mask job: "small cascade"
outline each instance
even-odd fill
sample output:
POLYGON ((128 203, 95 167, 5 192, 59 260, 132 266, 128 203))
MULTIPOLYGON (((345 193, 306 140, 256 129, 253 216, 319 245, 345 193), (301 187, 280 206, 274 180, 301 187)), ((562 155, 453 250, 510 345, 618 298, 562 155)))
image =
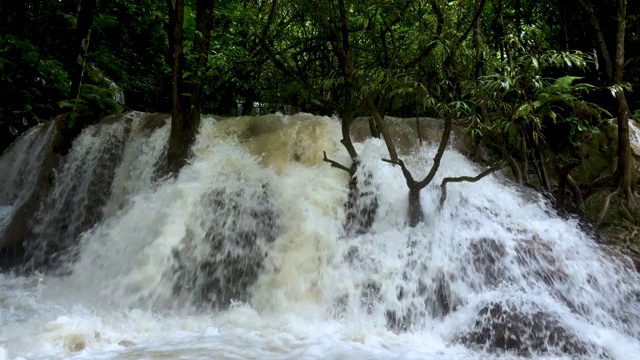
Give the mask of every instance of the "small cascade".
POLYGON ((630 129, 630 139, 632 150, 636 157, 640 157, 640 126, 637 121, 631 120, 629 121, 630 129))
POLYGON ((28 198, 30 193, 33 189, 37 180, 37 175, 46 147, 50 145, 51 138, 54 132, 54 122, 49 122, 34 127, 28 130, 9 147, 0 158, 0 172, 2 179, 6 179, 0 189, 0 204, 8 206, 18 206, 28 198))
POLYGON ((110 83, 109 84, 110 88, 114 89, 115 90, 114 97, 114 101, 119 104, 121 105, 125 105, 125 100, 124 93, 117 84, 113 81, 109 79, 105 78, 105 80, 110 83))
POLYGON ((38 170, 41 165, 43 154, 47 146, 50 146, 51 138, 54 132, 54 122, 49 122, 46 124, 41 124, 30 129, 22 135, 4 152, 0 158, 0 174, 2 174, 3 179, 7 179, 0 190, 0 202, 3 204, 13 204, 16 206, 25 201, 35 184, 38 170))
POLYGON ((134 112, 129 115, 133 122, 131 132, 126 141, 121 160, 115 172, 109 193, 111 193, 103 209, 104 217, 110 217, 125 206, 132 196, 149 189, 154 186, 154 172, 166 149, 170 128, 169 124, 170 118, 166 116, 155 117, 151 116, 146 116, 142 113, 134 112))
POLYGON ((67 256, 66 252, 74 247, 80 234, 90 228, 102 219, 104 211, 114 212, 121 207, 127 196, 134 195, 137 189, 151 184, 155 160, 160 157, 168 135, 168 126, 155 131, 151 137, 139 113, 130 113, 122 118, 118 117, 106 122, 86 128, 74 141, 71 151, 65 156, 56 172, 55 184, 47 197, 41 202, 39 210, 32 221, 33 237, 26 242, 27 253, 33 265, 56 264, 63 257, 67 256), (116 192, 112 194, 112 186, 116 192), (124 182, 122 176, 127 177, 124 182))
POLYGON ((42 168, 49 159, 51 143, 55 133, 55 120, 32 128, 18 138, 0 157, 0 178, 2 182, 0 189, 0 250, 2 246, 2 240, 15 214, 23 205, 29 201, 40 188, 39 183, 46 174, 43 174, 42 168))

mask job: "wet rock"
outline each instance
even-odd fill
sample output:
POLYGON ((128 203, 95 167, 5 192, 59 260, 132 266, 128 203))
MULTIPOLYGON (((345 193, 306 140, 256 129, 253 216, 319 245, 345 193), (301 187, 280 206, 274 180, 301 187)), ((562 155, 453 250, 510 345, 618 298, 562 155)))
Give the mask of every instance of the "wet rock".
POLYGON ((48 195, 40 201, 39 208, 32 219, 30 231, 32 235, 25 241, 26 254, 33 268, 58 268, 63 262, 75 259, 78 249, 79 234, 89 229, 102 219, 104 206, 108 200, 111 193, 111 187, 117 168, 121 161, 126 141, 132 129, 127 122, 128 118, 117 117, 85 129, 56 168, 57 175, 48 195), (91 142, 91 146, 86 146, 87 142, 91 142))
POLYGON ((568 281, 568 276, 556 259, 553 253, 553 250, 550 245, 546 243, 536 236, 532 236, 518 241, 515 248, 516 254, 516 259, 523 268, 529 269, 528 278, 536 279, 543 282, 548 286, 552 286, 556 283, 568 281))
MULTIPOLYGON (((417 148, 420 144, 420 137, 425 143, 437 144, 440 142, 444 125, 444 120, 440 119, 420 117, 418 120, 419 125, 417 127, 416 118, 399 118, 390 116, 386 116, 385 121, 398 151, 402 153, 407 153, 417 148)), ((464 127, 454 124, 452 131, 452 137, 451 141, 454 148, 464 154, 469 155, 474 151, 472 142, 470 138, 464 131, 464 127)), ((350 134, 354 142, 362 142, 372 137, 368 117, 360 117, 355 119, 350 127, 350 134)))
MULTIPOLYGON (((63 140, 61 129, 65 121, 65 116, 60 116, 39 128, 36 141, 29 145, 29 150, 34 156, 34 163, 26 165, 32 169, 23 169, 24 172, 36 169, 35 173, 24 173, 20 171, 17 176, 30 176, 29 183, 23 179, 2 178, 3 183, 22 181, 28 187, 20 202, 12 204, 17 207, 10 219, 6 220, 4 229, 0 229, 0 270, 13 270, 23 265, 26 259, 24 243, 31 236, 30 221, 38 210, 42 199, 46 197, 52 187, 54 179, 54 170, 58 164, 61 156, 53 151, 55 145, 63 140), (38 146, 42 147, 38 151, 38 146)), ((11 203, 13 199, 0 199, 0 206, 5 200, 11 203)), ((2 156, 10 156, 8 149, 2 156)), ((5 172, 1 176, 8 176, 5 172)), ((19 137, 18 142, 23 139, 19 137)), ((24 164, 14 164, 19 166, 24 164)))
POLYGON ((428 274, 425 264, 412 268, 422 270, 417 272, 408 270, 403 274, 404 285, 396 286, 396 302, 402 305, 398 308, 386 310, 387 326, 390 330, 397 332, 403 332, 415 327, 420 327, 429 319, 440 319, 457 310, 461 303, 460 299, 452 289, 450 285, 456 278, 453 274, 440 273, 434 277, 428 274), (410 287, 409 284, 417 284, 410 287))
POLYGON ((118 345, 125 347, 131 347, 137 345, 133 342, 128 340, 123 340, 119 342, 118 345))
POLYGON ((78 352, 84 350, 86 346, 86 342, 84 336, 75 334, 71 334, 64 337, 64 348, 71 352, 78 352))
POLYGON ((196 237, 194 230, 189 230, 181 250, 175 251, 176 267, 177 274, 174 289, 176 293, 189 298, 197 304, 218 308, 225 308, 233 301, 245 302, 249 300, 249 290, 258 278, 270 244, 275 240, 279 230, 277 219, 267 186, 263 187, 257 199, 245 199, 256 194, 246 194, 244 190, 230 192, 224 189, 214 190, 204 200, 213 216, 206 218, 206 223, 200 224, 199 229, 206 231, 203 238, 196 237))
POLYGON ((347 236, 353 236, 368 233, 374 222, 376 212, 378 208, 378 200, 374 190, 371 185, 373 175, 368 173, 360 180, 356 177, 353 177, 349 185, 349 193, 347 202, 345 206, 346 214, 346 219, 344 227, 347 236), (362 184, 358 184, 359 180, 362 184))
POLYGON ((493 287, 498 286, 501 281, 505 278, 505 271, 502 262, 507 253, 507 252, 503 245, 492 239, 486 238, 482 238, 469 243, 468 250, 472 259, 473 269, 476 274, 482 274, 484 278, 484 285, 488 287, 493 287))
POLYGON ((476 322, 471 330, 457 337, 457 342, 473 346, 480 346, 491 352, 500 351, 512 352, 522 356, 527 356, 544 353, 575 355, 597 354, 602 358, 607 357, 604 353, 593 346, 582 341, 568 330, 564 328, 559 321, 543 311, 536 311, 532 313, 526 313, 519 310, 513 305, 497 303, 490 303, 481 309, 478 313, 476 322))

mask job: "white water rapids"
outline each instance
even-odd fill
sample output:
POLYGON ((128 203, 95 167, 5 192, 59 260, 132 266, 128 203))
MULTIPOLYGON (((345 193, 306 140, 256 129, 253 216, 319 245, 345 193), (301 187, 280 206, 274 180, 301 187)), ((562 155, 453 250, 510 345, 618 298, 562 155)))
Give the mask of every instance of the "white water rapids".
MULTIPOLYGON (((379 160, 387 156, 383 141, 374 138, 355 145, 363 160, 358 172, 363 187, 378 194, 378 206, 370 232, 346 237, 344 230, 348 175, 322 161, 323 150, 331 158, 348 165, 337 119, 302 114, 293 116, 274 115, 221 120, 205 119, 194 149, 194 157, 176 178, 153 182, 153 170, 168 136, 168 125, 142 133, 134 118, 125 138, 99 223, 82 233, 76 249, 64 263, 64 275, 42 273, 26 276, 0 274, 0 359, 515 359, 524 354, 497 351, 460 340, 478 326, 479 312, 489 304, 499 303, 530 319, 544 313, 544 324, 558 324, 587 348, 574 359, 601 358, 602 354, 616 360, 640 359, 640 277, 602 249, 571 220, 560 219, 539 197, 519 190, 496 174, 475 183, 449 184, 444 209, 437 210, 440 180, 446 176, 476 175, 481 169, 452 149, 447 151, 435 182, 421 193, 426 222, 413 229, 406 226, 407 189, 400 170, 379 160)), ((98 167, 106 139, 121 122, 81 133, 57 174, 55 191, 45 203, 52 215, 64 200, 81 207, 92 192, 89 170, 98 167)), ((426 146, 402 157, 415 174, 425 176, 436 149, 426 146)), ((535 359, 569 359, 573 356, 545 337, 546 353, 531 339, 531 350, 535 359)), ((12 180, 16 171, 0 173, 2 182, 12 180)), ((36 224, 42 242, 48 231, 36 224)))

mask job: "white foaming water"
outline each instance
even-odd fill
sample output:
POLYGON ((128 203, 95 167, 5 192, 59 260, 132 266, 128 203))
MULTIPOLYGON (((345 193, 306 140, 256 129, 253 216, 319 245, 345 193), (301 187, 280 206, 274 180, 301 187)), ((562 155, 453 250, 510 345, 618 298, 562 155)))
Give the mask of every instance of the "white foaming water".
POLYGON ((12 205, 19 206, 21 202, 25 201, 33 189, 37 179, 37 171, 41 164, 45 148, 50 145, 50 141, 56 124, 52 121, 45 125, 41 124, 30 129, 22 135, 4 152, 0 158, 0 175, 4 180, 3 185, 0 189, 0 205, 12 205))
POLYGON ((52 120, 49 124, 34 126, 18 138, 0 157, 0 177, 4 180, 0 188, 0 236, 4 232, 16 210, 32 195, 38 180, 38 173, 46 157, 47 147, 51 147, 51 141, 55 128, 55 124, 52 120))
MULTIPOLYGON (((544 322, 557 324, 589 347, 578 358, 597 358, 601 352, 616 360, 634 359, 640 352, 640 279, 617 260, 602 252, 574 221, 558 218, 538 197, 523 193, 495 175, 474 183, 450 184, 444 209, 437 211, 440 180, 446 176, 473 175, 481 170, 455 151, 448 151, 435 182, 421 193, 426 222, 413 229, 406 226, 407 190, 400 170, 380 161, 386 155, 383 141, 372 139, 356 146, 363 159, 358 176, 373 175, 364 189, 378 193, 378 206, 372 229, 364 235, 343 233, 348 175, 322 162, 322 151, 341 163, 349 163, 339 143, 340 129, 336 120, 302 114, 290 117, 270 116, 205 122, 194 148, 195 157, 176 177, 154 185, 146 174, 152 174, 154 154, 147 159, 148 169, 124 155, 116 171, 108 204, 113 210, 91 230, 82 234, 78 261, 68 264, 71 275, 60 278, 45 275, 24 277, 0 275, 0 358, 161 359, 475 359, 518 358, 518 353, 496 354, 479 347, 461 345, 463 337, 478 327, 479 312, 490 303, 499 303, 530 319, 544 313, 544 322)), ((435 150, 428 147, 404 156, 409 167, 422 176, 428 171, 435 150)), ((126 146, 159 152, 166 140, 166 129, 126 146)), ((533 355, 537 359, 568 359, 560 345, 549 344, 550 352, 533 355)))

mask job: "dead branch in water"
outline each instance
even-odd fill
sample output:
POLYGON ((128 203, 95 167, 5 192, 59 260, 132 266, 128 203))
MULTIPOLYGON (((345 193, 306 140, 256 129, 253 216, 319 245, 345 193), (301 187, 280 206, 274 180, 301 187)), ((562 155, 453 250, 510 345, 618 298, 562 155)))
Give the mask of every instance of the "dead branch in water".
POLYGON ((323 151, 323 161, 328 163, 333 167, 343 170, 353 175, 353 173, 355 169, 354 167, 350 168, 347 167, 335 161, 328 158, 326 152, 327 151, 323 151))
POLYGON ((469 182, 476 182, 488 175, 494 172, 503 168, 507 164, 503 161, 500 162, 484 171, 478 175, 474 177, 467 176, 455 177, 447 177, 442 180, 441 187, 441 194, 439 206, 439 209, 443 209, 442 208, 447 196, 446 187, 446 183, 469 182))

